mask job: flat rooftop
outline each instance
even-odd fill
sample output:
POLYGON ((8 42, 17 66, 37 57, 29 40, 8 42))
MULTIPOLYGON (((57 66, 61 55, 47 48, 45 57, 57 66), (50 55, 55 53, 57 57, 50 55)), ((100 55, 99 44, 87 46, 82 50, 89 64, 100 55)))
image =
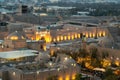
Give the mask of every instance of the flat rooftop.
POLYGON ((0 52, 0 58, 9 59, 15 59, 19 58, 32 56, 36 56, 38 54, 34 54, 38 52, 39 51, 33 50, 17 50, 15 51, 10 51, 4 52, 0 52))

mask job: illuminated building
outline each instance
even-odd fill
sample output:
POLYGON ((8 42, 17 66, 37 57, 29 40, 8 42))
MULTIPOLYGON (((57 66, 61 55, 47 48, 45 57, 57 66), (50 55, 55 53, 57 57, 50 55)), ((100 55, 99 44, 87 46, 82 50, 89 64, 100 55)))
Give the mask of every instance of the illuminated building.
POLYGON ((5 38, 4 45, 5 47, 15 49, 23 48, 27 47, 26 38, 17 31, 16 31, 12 33, 5 38))
MULTIPOLYGON (((80 69, 78 65, 76 64, 74 60, 70 58, 66 55, 58 55, 60 59, 60 61, 54 62, 55 61, 50 61, 50 56, 46 53, 39 53, 38 57, 37 57, 36 61, 32 62, 21 63, 11 64, 11 67, 2 67, 2 69, 0 69, 0 75, 3 79, 5 76, 5 80, 8 78, 10 80, 29 80, 27 79, 32 80, 47 80, 50 76, 54 76, 57 75, 57 79, 60 80, 70 80, 74 79, 76 74, 80 73, 80 69)), ((57 57, 54 59, 57 60, 57 57)))
POLYGON ((50 32, 46 31, 41 31, 43 32, 39 31, 41 32, 36 32, 36 40, 44 40, 48 43, 52 41, 51 40, 50 32))
MULTIPOLYGON (((39 26, 35 26, 37 27, 33 28, 33 33, 35 34, 28 37, 27 35, 28 39, 29 38, 39 41, 39 40, 43 40, 47 43, 50 43, 52 39, 50 38, 52 38, 50 34, 50 31, 45 27, 39 26)), ((27 28, 26 30, 28 31, 27 28)))
MULTIPOLYGON (((89 28, 86 30, 83 28, 77 28, 77 29, 73 27, 71 27, 69 26, 58 29, 55 27, 54 29, 52 26, 52 29, 46 29, 49 27, 38 26, 34 26, 36 27, 32 27, 31 30, 31 32, 32 30, 34 34, 31 34, 31 36, 29 35, 25 35, 30 39, 35 40, 40 41, 38 40, 43 40, 47 43, 56 42, 60 42, 70 40, 80 39, 82 36, 81 34, 85 35, 87 39, 88 38, 94 38, 96 35, 97 33, 97 37, 103 37, 107 35, 106 32, 106 30, 101 28, 97 30, 97 32, 94 30, 97 28, 89 28)), ((27 30, 30 34, 29 30, 30 32, 29 28, 25 28, 27 29, 24 29, 25 33, 27 33, 27 30)))
POLYGON ((25 48, 26 49, 30 48, 28 49, 41 50, 45 50, 46 52, 46 44, 44 40, 38 40, 40 41, 34 40, 27 40, 26 37, 23 36, 20 32, 16 31, 12 33, 7 36, 1 44, 0 49, 0 51, 9 51, 13 50, 24 49, 25 48))

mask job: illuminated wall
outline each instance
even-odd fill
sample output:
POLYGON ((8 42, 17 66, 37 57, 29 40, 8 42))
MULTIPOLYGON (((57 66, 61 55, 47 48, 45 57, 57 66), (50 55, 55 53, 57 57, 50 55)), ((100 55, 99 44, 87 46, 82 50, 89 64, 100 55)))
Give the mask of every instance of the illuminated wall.
POLYGON ((65 80, 70 80, 70 75, 69 74, 67 75, 66 76, 65 80))
POLYGON ((68 36, 68 40, 71 40, 71 38, 69 34, 68 36))
POLYGON ((35 36, 36 34, 36 39, 34 40, 44 40, 48 43, 52 41, 52 36, 51 38, 50 32, 46 31, 42 31, 44 32, 36 32, 35 36))
MULTIPOLYGON (((59 35, 53 38, 52 39, 53 42, 58 42, 68 40, 72 40, 81 38, 80 33, 76 33, 72 34, 74 33, 70 34, 70 33, 67 35, 62 35, 64 36, 60 35, 59 35)), ((85 37, 88 38, 94 38, 95 36, 99 37, 103 37, 106 36, 106 32, 104 31, 98 31, 97 33, 95 32, 83 32, 83 35, 87 36, 85 37)))
MULTIPOLYGON (((55 37, 49 34, 51 33, 47 31, 41 32, 36 32, 36 40, 40 40, 43 39, 48 43, 53 42, 57 42, 69 40, 72 40, 81 38, 81 37, 80 33, 84 33, 82 34, 86 36, 86 38, 102 37, 106 36, 106 31, 102 30, 98 31, 97 30, 97 34, 95 31, 91 31, 87 32, 88 31, 84 32, 76 33, 78 32, 70 33, 66 34, 68 35, 59 35, 55 37)), ((63 34, 64 34, 64 33, 63 32, 63 34)))
POLYGON ((18 40, 18 37, 17 36, 13 36, 9 39, 14 40, 18 40))

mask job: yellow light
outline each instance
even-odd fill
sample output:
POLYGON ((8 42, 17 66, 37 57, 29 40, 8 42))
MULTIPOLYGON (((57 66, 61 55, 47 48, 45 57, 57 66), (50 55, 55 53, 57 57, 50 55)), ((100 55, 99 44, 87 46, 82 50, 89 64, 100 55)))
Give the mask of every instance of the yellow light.
POLYGON ((93 33, 93 37, 95 37, 95 33, 93 33))
POLYGON ((86 38, 88 38, 88 33, 86 33, 86 38))
POLYGON ((78 38, 80 38, 80 34, 78 34, 78 38))
POLYGON ((40 35, 38 34, 36 34, 36 39, 37 41, 40 40, 40 35))
POLYGON ((51 38, 50 37, 46 37, 45 40, 47 43, 51 42, 51 38))
POLYGON ((67 40, 67 38, 68 37, 64 36, 64 40, 67 40))
POLYGON ((63 40, 63 36, 60 36, 60 40, 62 41, 63 40))
POLYGON ((18 37, 17 36, 13 36, 9 39, 14 40, 18 40, 18 37))
POLYGON ((76 67, 76 64, 72 65, 75 67, 76 67))
POLYGON ((74 64, 71 64, 72 67, 74 64))
POLYGON ((92 33, 89 33, 89 37, 92 38, 92 33))
POLYGON ((87 67, 91 66, 90 65, 90 63, 86 62, 85 65, 87 67))
POLYGON ((59 77, 59 80, 63 80, 63 78, 61 77, 59 77))
POLYGON ((57 41, 60 41, 60 39, 58 35, 57 37, 57 41))
POLYGON ((102 36, 102 32, 99 32, 99 36, 101 37, 102 36))
POLYGON ((48 43, 52 41, 52 36, 51 38, 50 32, 46 31, 42 31, 44 32, 36 32, 36 39, 34 40, 38 40, 36 41, 41 40, 42 36, 47 43, 48 43))
POLYGON ((70 80, 70 76, 68 74, 65 79, 66 80, 70 80))
POLYGON ((26 39, 23 37, 22 35, 22 39, 26 39))
POLYGON ((46 33, 44 37, 46 42, 48 43, 52 41, 52 38, 50 34, 48 33, 46 33))
POLYGON ((50 55, 53 56, 54 54, 54 50, 52 48, 50 51, 50 55))
POLYGON ((72 40, 74 39, 74 35, 71 36, 72 40))
POLYGON ((43 50, 46 51, 46 45, 43 45, 43 50))
POLYGON ((70 40, 71 39, 69 34, 68 36, 68 40, 70 40))
POLYGON ((38 34, 38 32, 35 33, 38 34))
POLYGON ((40 16, 49 16, 45 13, 41 13, 40 16))
POLYGON ((52 66, 52 63, 50 61, 49 65, 52 66))
POLYGON ((54 37, 53 41, 56 42, 56 39, 54 37))
POLYGON ((106 34, 104 30, 103 33, 104 38, 106 34))
POLYGON ((56 69, 59 71, 60 71, 60 68, 56 69))
POLYGON ((72 80, 74 80, 76 75, 77 74, 73 74, 72 76, 72 80))
POLYGON ((86 35, 84 31, 83 34, 84 35, 86 35))
POLYGON ((115 61, 115 63, 118 67, 120 64, 120 62, 119 61, 115 61))
POLYGON ((100 63, 104 66, 102 67, 107 67, 111 65, 111 62, 109 60, 105 59, 100 63))
POLYGON ((77 34, 75 34, 75 38, 77 38, 77 34))
POLYGON ((66 57, 63 59, 68 60, 68 58, 66 57))

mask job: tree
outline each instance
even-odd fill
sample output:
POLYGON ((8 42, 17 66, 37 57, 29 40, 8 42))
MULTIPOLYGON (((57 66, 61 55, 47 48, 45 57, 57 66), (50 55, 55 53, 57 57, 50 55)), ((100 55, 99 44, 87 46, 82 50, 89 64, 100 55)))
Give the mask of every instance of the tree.
POLYGON ((98 51, 98 49, 94 47, 90 49, 91 57, 91 65, 95 67, 101 67, 101 62, 100 57, 98 51))
POLYGON ((108 75, 110 76, 105 76, 107 77, 103 80, 118 80, 117 76, 115 75, 108 75))
POLYGON ((102 80, 118 80, 116 75, 114 74, 112 69, 108 68, 104 74, 104 79, 102 80))
POLYGON ((84 58, 88 56, 89 56, 89 55, 86 49, 81 49, 80 47, 78 56, 84 58))
POLYGON ((82 61, 81 66, 83 68, 85 68, 85 63, 86 62, 82 61))
POLYGON ((82 78, 82 74, 76 74, 75 79, 76 80, 80 80, 82 78))
POLYGON ((91 66, 97 67, 101 67, 102 65, 101 66, 101 61, 99 59, 95 59, 91 61, 91 66))
POLYGON ((75 60, 79 59, 78 58, 78 54, 80 53, 75 52, 73 53, 71 53, 70 56, 75 60))
POLYGON ((94 47, 95 48, 91 48, 90 50, 92 60, 93 59, 99 59, 98 49, 94 47))
POLYGON ((104 59, 108 57, 109 55, 110 54, 106 51, 103 51, 102 54, 102 59, 104 59))

